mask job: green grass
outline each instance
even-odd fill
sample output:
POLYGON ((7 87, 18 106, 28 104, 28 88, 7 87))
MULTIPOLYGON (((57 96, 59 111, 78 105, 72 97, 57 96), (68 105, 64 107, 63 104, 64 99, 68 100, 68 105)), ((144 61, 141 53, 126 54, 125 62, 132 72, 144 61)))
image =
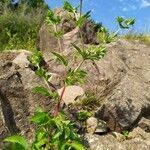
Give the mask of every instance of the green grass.
POLYGON ((12 9, 7 6, 8 5, 1 5, 1 10, 4 10, 0 12, 0 52, 7 50, 16 49, 14 50, 21 49, 25 49, 31 51, 35 50, 36 48, 36 43, 37 35, 42 23, 43 23, 45 18, 46 10, 45 8, 34 8, 30 7, 26 4, 22 4, 21 6, 15 9, 12 9))
POLYGON ((122 37, 130 41, 138 41, 146 44, 150 44, 150 34, 145 34, 131 33, 128 33, 122 37))

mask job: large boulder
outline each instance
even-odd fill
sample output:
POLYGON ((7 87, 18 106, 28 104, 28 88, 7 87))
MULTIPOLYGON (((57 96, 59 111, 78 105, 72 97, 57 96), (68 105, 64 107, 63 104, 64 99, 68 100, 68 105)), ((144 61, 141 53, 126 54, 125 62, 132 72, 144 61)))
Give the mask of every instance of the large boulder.
POLYGON ((45 86, 41 78, 38 77, 29 67, 29 63, 27 59, 27 57, 32 53, 25 51, 17 51, 19 52, 13 51, 15 52, 11 52, 1 53, 0 56, 0 142, 0 146, 2 149, 2 139, 3 139, 9 135, 19 133, 21 133, 26 136, 29 140, 33 139, 34 133, 34 126, 31 122, 30 119, 33 114, 34 114, 35 110, 37 107, 41 107, 47 110, 48 111, 52 110, 52 102, 50 99, 46 99, 43 97, 33 93, 32 88, 36 86, 45 86))
MULTIPOLYGON (((62 30, 64 34, 63 35, 61 39, 60 37, 60 40, 62 51, 72 51, 71 44, 71 43, 75 43, 82 44, 80 43, 81 39, 81 34, 83 39, 82 39, 85 44, 98 44, 96 33, 100 27, 101 26, 103 25, 99 24, 95 24, 92 20, 87 20, 80 29, 77 26, 76 28, 76 23, 75 18, 73 14, 64 10, 60 8, 56 9, 54 11, 56 15, 60 16, 61 20, 61 21, 60 25, 57 26, 58 30, 62 30), (69 46, 69 50, 68 48, 69 46)), ((49 26, 46 24, 44 24, 39 31, 39 33, 37 39, 37 49, 41 50, 44 54, 44 57, 47 62, 51 60, 52 58, 51 52, 54 51, 60 51, 60 47, 58 45, 58 40, 51 31, 55 31, 54 30, 53 26, 49 26)))
POLYGON ((150 50, 148 46, 142 44, 136 43, 131 43, 124 40, 120 40, 114 45, 109 47, 109 51, 103 60, 99 61, 97 64, 99 70, 104 76, 106 81, 104 86, 100 86, 101 89, 98 90, 100 99, 103 99, 101 106, 96 114, 97 117, 106 121, 110 129, 120 132, 124 130, 129 130, 136 126, 142 117, 149 118, 150 116, 150 64, 150 50))

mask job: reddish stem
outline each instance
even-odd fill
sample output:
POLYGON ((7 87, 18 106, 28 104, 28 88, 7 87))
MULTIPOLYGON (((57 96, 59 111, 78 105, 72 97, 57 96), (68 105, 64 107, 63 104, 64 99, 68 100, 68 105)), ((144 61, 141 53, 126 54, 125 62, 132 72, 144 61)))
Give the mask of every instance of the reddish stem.
POLYGON ((66 88, 66 86, 63 87, 63 88, 60 96, 57 104, 55 108, 54 114, 54 118, 55 117, 58 115, 61 102, 66 88))

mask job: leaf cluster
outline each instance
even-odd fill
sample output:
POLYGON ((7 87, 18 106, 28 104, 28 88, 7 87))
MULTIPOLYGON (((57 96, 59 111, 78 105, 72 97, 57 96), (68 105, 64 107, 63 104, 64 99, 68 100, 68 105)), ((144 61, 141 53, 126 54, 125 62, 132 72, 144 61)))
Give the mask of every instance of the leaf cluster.
POLYGON ((124 17, 117 17, 117 19, 116 19, 118 23, 120 28, 123 29, 129 29, 131 25, 132 27, 135 23, 135 19, 134 18, 126 19, 122 18, 124 17))
POLYGON ((82 60, 92 60, 92 61, 101 59, 102 58, 103 58, 106 52, 106 48, 103 46, 97 46, 99 47, 92 46, 84 50, 80 49, 77 45, 73 44, 72 44, 75 49, 79 55, 84 59, 82 60))
POLYGON ((116 36, 117 38, 118 31, 115 32, 111 34, 107 28, 103 27, 101 27, 97 33, 97 37, 101 44, 102 43, 106 43, 106 44, 110 43, 115 40, 116 36))

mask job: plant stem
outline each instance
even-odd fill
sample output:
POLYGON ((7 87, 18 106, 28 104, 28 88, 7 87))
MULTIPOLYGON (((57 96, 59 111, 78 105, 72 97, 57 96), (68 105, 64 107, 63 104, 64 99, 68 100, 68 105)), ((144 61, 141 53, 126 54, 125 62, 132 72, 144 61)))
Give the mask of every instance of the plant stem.
POLYGON ((85 60, 86 59, 83 59, 74 71, 75 72, 81 67, 85 60))
POLYGON ((58 115, 61 102, 66 88, 66 86, 64 86, 61 92, 61 94, 59 98, 58 102, 55 108, 54 114, 54 118, 55 117, 58 115))
MULTIPOLYGON (((57 37, 58 44, 60 52, 64 51, 62 50, 62 46, 61 43, 60 38, 57 37)), ((54 29, 55 33, 59 32, 57 30, 57 26, 58 25, 54 24, 54 29)))
POLYGON ((82 14, 82 8, 83 0, 80 0, 80 18, 82 14))

